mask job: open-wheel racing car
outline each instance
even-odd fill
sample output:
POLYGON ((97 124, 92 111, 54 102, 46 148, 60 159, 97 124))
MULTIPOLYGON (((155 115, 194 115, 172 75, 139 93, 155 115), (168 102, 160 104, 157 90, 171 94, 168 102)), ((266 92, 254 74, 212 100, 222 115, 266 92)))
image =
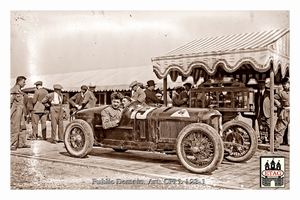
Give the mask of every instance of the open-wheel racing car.
POLYGON ((163 152, 176 152, 179 160, 184 167, 190 171, 196 173, 208 173, 214 171, 220 164, 224 157, 224 148, 221 136, 222 132, 222 116, 219 111, 206 108, 158 107, 149 107, 134 101, 127 107, 123 111, 121 120, 118 127, 107 129, 103 129, 102 125, 101 112, 108 105, 87 109, 81 110, 75 114, 75 120, 71 121, 67 126, 64 133, 64 141, 67 152, 73 156, 78 157, 85 157, 92 149, 94 145, 113 149, 119 152, 123 152, 127 150, 145 150, 163 152))

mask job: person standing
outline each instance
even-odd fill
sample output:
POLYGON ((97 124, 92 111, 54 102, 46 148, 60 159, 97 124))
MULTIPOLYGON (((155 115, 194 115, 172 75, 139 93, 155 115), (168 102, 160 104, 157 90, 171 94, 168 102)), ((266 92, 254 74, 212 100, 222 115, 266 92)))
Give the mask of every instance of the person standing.
POLYGON ((69 99, 69 103, 70 103, 72 107, 71 109, 73 112, 71 113, 74 113, 76 109, 77 111, 78 109, 82 103, 84 99, 84 95, 86 92, 88 88, 86 85, 82 85, 81 87, 81 91, 78 93, 77 93, 69 99))
POLYGON ((187 98, 183 98, 183 99, 180 98, 180 94, 183 90, 183 87, 181 86, 177 86, 176 88, 175 86, 175 91, 173 91, 172 101, 173 105, 174 106, 179 107, 187 102, 187 98))
POLYGON ((58 84, 54 84, 56 85, 53 85, 54 91, 46 95, 41 101, 44 105, 50 105, 51 126, 51 140, 50 142, 55 144, 58 142, 63 142, 63 110, 62 106, 63 96, 61 90, 62 90, 62 86, 58 84), (56 141, 56 132, 58 126, 58 141, 56 141))
POLYGON ((95 88, 96 88, 96 84, 92 83, 89 86, 88 90, 84 93, 84 97, 81 104, 78 108, 78 110, 83 109, 92 108, 96 106, 97 99, 94 94, 95 88))
POLYGON ((34 94, 32 101, 32 102, 34 106, 32 114, 32 136, 36 138, 37 139, 41 139, 46 140, 46 122, 47 116, 45 112, 45 107, 41 102, 44 97, 48 94, 48 91, 44 88, 42 87, 43 83, 42 81, 37 81, 35 84, 37 89, 34 94), (41 123, 42 137, 38 135, 38 128, 39 120, 41 123))
POLYGON ((121 103, 123 96, 121 93, 115 92, 111 94, 112 104, 111 106, 107 107, 101 111, 102 125, 104 130, 105 129, 113 128, 119 125, 122 114, 121 103))
POLYGON ((183 85, 184 89, 180 94, 180 99, 185 99, 186 97, 187 101, 185 103, 180 106, 181 107, 189 107, 189 101, 190 91, 192 84, 188 82, 183 85))
POLYGON ((147 86, 148 88, 144 91, 146 96, 145 101, 146 104, 150 106, 156 106, 158 104, 163 104, 163 100, 159 99, 156 95, 156 92, 154 91, 155 87, 156 84, 155 84, 154 80, 150 80, 148 81, 147 82, 147 86))
POLYGON ((290 82, 289 78, 285 77, 287 78, 282 79, 281 83, 282 83, 283 90, 274 95, 274 101, 276 106, 280 109, 281 109, 278 116, 274 131, 275 143, 274 141, 275 150, 277 150, 282 142, 283 137, 285 133, 285 131, 288 127, 290 122, 290 101, 289 97, 290 93, 290 82))
POLYGON ((146 98, 146 95, 143 89, 140 87, 138 82, 137 81, 133 81, 129 86, 133 91, 132 98, 133 100, 138 101, 141 103, 144 103, 146 98))
POLYGON ((15 150, 18 148, 30 148, 31 146, 26 144, 26 133, 22 130, 26 129, 25 118, 26 108, 24 100, 24 94, 21 90, 26 84, 26 77, 22 76, 18 76, 16 80, 16 85, 11 88, 10 93, 10 119, 11 123, 10 128, 11 130, 10 148, 11 150, 15 150))

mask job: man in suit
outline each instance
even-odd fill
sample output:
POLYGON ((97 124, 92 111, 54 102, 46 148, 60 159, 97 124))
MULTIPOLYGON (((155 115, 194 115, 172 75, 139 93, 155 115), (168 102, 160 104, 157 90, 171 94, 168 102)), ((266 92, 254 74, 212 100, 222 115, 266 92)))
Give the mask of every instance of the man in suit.
POLYGON ((156 84, 155 84, 154 80, 151 80, 147 81, 147 89, 145 91, 146 96, 145 101, 146 104, 150 106, 156 106, 158 104, 163 104, 163 100, 160 99, 156 96, 155 87, 156 84))
POLYGON ((88 88, 86 85, 82 85, 81 87, 81 91, 78 93, 77 93, 69 99, 69 103, 70 103, 72 107, 71 110, 73 114, 76 110, 78 110, 79 107, 82 103, 84 98, 84 94, 85 94, 88 88))
POLYGON ((180 99, 185 99, 186 97, 187 101, 185 103, 180 106, 181 107, 189 107, 189 103, 190 91, 192 84, 188 82, 183 85, 184 86, 184 90, 180 93, 180 99))
POLYGON ((96 84, 94 83, 90 83, 88 89, 84 94, 84 96, 81 104, 78 108, 78 110, 82 109, 86 109, 95 107, 96 105, 97 99, 94 94, 96 88, 96 84))
POLYGON ((26 107, 26 96, 21 90, 26 84, 26 77, 22 76, 18 76, 16 80, 16 82, 15 86, 11 88, 10 93, 10 129, 11 133, 10 146, 11 150, 15 150, 18 148, 30 148, 31 146, 26 144, 26 133, 22 130, 26 129, 25 119, 26 107))
POLYGON ((146 95, 143 89, 142 89, 137 81, 133 81, 129 86, 132 90, 133 91, 132 98, 133 100, 138 101, 141 103, 144 103, 146 98, 146 95))
POLYGON ((41 139, 46 140, 46 122, 47 116, 45 112, 45 108, 41 102, 44 97, 48 94, 48 91, 44 88, 42 87, 43 83, 42 81, 37 81, 35 84, 37 89, 34 94, 32 101, 32 102, 34 106, 32 114, 32 137, 34 137, 37 139, 41 139), (41 123, 42 137, 38 135, 38 126, 39 120, 41 123))
POLYGON ((184 103, 185 105, 188 99, 186 98, 181 99, 180 97, 180 93, 185 89, 181 86, 177 86, 176 88, 175 86, 175 91, 173 91, 172 100, 173 106, 178 107, 182 106, 184 103))
POLYGON ((259 128, 260 136, 260 138, 264 144, 269 142, 270 122, 270 80, 268 77, 265 81, 261 80, 258 83, 258 92, 256 96, 256 105, 255 109, 259 128))
POLYGON ((61 90, 62 90, 62 86, 58 84, 55 84, 54 86, 53 84, 54 92, 48 94, 42 99, 41 103, 45 104, 47 108, 50 104, 51 127, 51 143, 55 144, 58 142, 63 142, 63 110, 62 106, 63 96, 61 90), (58 127, 58 141, 56 141, 56 135, 57 125, 58 127))

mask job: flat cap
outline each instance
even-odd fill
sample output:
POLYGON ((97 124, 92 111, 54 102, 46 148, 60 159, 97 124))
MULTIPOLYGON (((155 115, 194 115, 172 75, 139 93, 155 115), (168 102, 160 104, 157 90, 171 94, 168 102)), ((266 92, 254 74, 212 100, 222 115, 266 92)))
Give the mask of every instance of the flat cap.
POLYGON ((38 81, 33 84, 35 85, 42 85, 44 83, 42 81, 38 81))
POLYGON ((81 89, 83 89, 87 90, 89 88, 85 85, 83 85, 82 84, 81 89))
POLYGON ((184 88, 181 86, 177 86, 173 89, 178 90, 182 90, 184 88))
POLYGON ((133 81, 129 86, 131 88, 138 84, 138 82, 137 81, 133 81))
POLYGON ((189 85, 191 88, 192 84, 193 83, 187 82, 182 85, 184 86, 189 85))
POLYGON ((54 87, 52 88, 61 90, 63 87, 61 86, 62 85, 56 84, 52 86, 54 87))
POLYGON ((89 87, 95 88, 96 86, 97 85, 93 82, 92 81, 89 85, 89 87))

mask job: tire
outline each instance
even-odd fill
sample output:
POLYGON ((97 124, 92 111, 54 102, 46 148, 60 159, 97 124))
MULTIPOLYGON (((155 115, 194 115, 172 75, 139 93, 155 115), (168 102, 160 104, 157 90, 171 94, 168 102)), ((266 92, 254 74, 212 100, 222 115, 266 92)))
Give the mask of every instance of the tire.
POLYGON ((93 135, 93 131, 89 124, 85 121, 80 119, 75 119, 67 125, 67 126, 64 133, 64 142, 67 152, 72 156, 81 158, 84 157, 92 150, 94 141, 93 135))
POLYGON ((222 140, 220 136, 215 129, 210 126, 206 124, 200 123, 194 123, 196 124, 191 124, 183 128, 179 134, 176 140, 176 152, 180 162, 187 169, 192 172, 197 173, 209 173, 215 170, 219 166, 223 159, 224 155, 224 148, 222 140))
POLYGON ((229 152, 229 155, 225 157, 228 160, 234 162, 245 162, 252 158, 256 151, 257 150, 258 142, 257 136, 255 132, 251 126, 246 123, 242 121, 237 120, 233 120, 228 122, 223 125, 223 132, 222 137, 224 145, 224 149, 229 152))
POLYGON ((114 151, 119 152, 126 152, 128 150, 126 149, 119 149, 113 148, 114 151))

